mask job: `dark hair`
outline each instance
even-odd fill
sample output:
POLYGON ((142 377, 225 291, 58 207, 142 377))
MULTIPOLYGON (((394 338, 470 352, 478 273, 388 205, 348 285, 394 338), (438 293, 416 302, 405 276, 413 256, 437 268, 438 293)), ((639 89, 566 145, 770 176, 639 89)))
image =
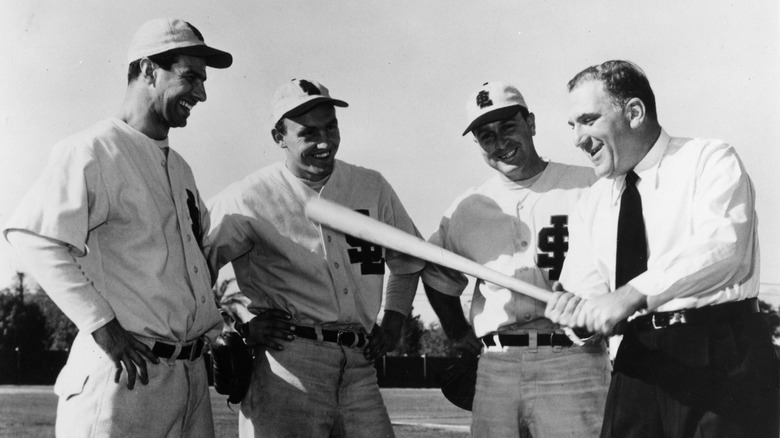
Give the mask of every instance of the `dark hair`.
POLYGON ((657 119, 656 104, 654 94, 645 73, 634 63, 621 60, 612 60, 586 68, 569 81, 567 87, 569 92, 584 82, 593 80, 600 81, 604 86, 605 91, 611 96, 616 105, 623 107, 631 98, 638 98, 644 103, 648 114, 652 119, 657 119))
MULTIPOLYGON (((149 59, 163 69, 169 71, 174 63, 178 60, 179 54, 171 51, 149 56, 148 59, 149 59)), ((129 64, 128 71, 128 83, 132 82, 140 75, 141 71, 140 65, 141 59, 137 59, 129 64)))
POLYGON ((529 110, 526 108, 522 106, 519 107, 519 112, 520 112, 524 120, 528 120, 527 119, 529 115, 529 110))
POLYGON ((278 133, 282 135, 286 135, 287 131, 285 122, 285 118, 283 117, 275 124, 274 128, 278 133))

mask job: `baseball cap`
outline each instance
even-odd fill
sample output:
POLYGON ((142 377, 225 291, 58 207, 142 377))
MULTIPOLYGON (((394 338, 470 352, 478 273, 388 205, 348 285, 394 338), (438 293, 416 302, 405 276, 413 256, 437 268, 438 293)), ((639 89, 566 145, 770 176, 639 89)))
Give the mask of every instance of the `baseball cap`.
POLYGON ((284 117, 294 117, 305 113, 317 105, 325 102, 329 102, 338 107, 348 107, 346 102, 330 97, 329 91, 325 86, 318 82, 313 80, 299 79, 293 79, 281 86, 276 90, 273 96, 272 115, 274 124, 284 117))
POLYGON ((228 68, 232 63, 232 54, 207 46, 201 33, 188 22, 178 19, 157 18, 148 21, 139 28, 132 39, 128 53, 128 64, 141 58, 168 52, 205 58, 207 66, 215 68, 228 68))
POLYGON ((506 118, 512 115, 517 111, 519 106, 529 109, 523 97, 517 88, 508 83, 499 81, 494 82, 485 82, 482 87, 471 95, 466 105, 467 116, 469 121, 469 125, 463 133, 464 136, 478 126, 506 118))

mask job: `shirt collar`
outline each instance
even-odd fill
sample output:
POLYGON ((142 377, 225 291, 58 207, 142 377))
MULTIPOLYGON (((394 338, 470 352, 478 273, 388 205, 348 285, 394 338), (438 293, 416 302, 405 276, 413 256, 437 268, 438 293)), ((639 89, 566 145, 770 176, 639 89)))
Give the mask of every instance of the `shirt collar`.
MULTIPOLYGON (((658 173, 660 167, 660 163, 668 147, 671 137, 662 129, 660 134, 657 140, 646 154, 634 168, 633 171, 638 175, 639 179, 645 183, 650 187, 657 187, 658 173)), ((622 191, 625 185, 625 174, 613 179, 611 195, 612 204, 616 205, 622 194, 622 191)))

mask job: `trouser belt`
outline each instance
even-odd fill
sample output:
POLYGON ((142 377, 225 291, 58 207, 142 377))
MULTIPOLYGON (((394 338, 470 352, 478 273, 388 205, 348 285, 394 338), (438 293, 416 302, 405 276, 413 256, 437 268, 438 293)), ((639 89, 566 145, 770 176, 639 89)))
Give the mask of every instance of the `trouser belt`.
MULTIPOLYGON (((346 330, 330 330, 322 329, 321 332, 323 341, 330 342, 349 347, 361 348, 367 345, 368 341, 368 336, 363 333, 346 330)), ((315 328, 306 326, 296 326, 294 333, 297 336, 308 339, 314 340, 318 340, 317 332, 315 328)))
MULTIPOLYGON (((178 360, 188 360, 193 361, 200 357, 204 350, 204 341, 202 337, 190 344, 182 346, 180 351, 176 358, 178 360)), ((159 357, 168 359, 172 358, 176 350, 176 345, 165 343, 160 341, 156 341, 152 348, 152 352, 159 357)))
POLYGON ((739 319, 753 313, 758 313, 759 309, 757 297, 744 300, 714 305, 699 308, 665 312, 658 312, 640 316, 630 322, 628 327, 638 332, 662 329, 676 326, 689 325, 710 325, 725 321, 739 319))
MULTIPOLYGON (((489 347, 497 345, 502 346, 525 347, 529 346, 531 334, 490 334, 480 338, 485 347, 489 347)), ((568 347, 573 345, 572 340, 564 334, 552 333, 536 333, 536 346, 557 346, 568 347)))

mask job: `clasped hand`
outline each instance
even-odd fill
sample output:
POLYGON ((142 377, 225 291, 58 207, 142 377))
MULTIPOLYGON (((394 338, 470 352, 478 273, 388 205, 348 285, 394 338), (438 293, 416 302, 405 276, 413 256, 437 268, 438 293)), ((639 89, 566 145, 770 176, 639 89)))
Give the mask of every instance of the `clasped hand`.
POLYGON ((631 287, 626 285, 616 291, 585 299, 568 292, 562 291, 554 292, 553 297, 548 301, 545 312, 545 317, 563 326, 585 328, 590 332, 599 333, 608 336, 615 334, 615 330, 620 322, 625 320, 637 310, 646 305, 646 297, 631 287))

